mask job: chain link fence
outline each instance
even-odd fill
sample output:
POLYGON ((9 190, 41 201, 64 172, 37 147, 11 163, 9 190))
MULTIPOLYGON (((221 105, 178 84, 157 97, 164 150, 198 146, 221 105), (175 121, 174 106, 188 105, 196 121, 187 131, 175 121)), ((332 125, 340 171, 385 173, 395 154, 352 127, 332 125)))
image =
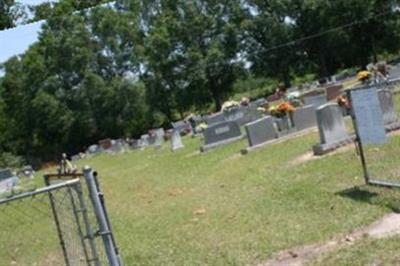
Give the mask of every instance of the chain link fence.
POLYGON ((8 198, 0 200, 0 265, 65 265, 69 266, 92 265, 114 265, 118 266, 122 265, 105 208, 104 200, 95 177, 89 168, 84 175, 51 175, 45 176, 46 187, 33 191, 24 193, 8 198))
MULTIPOLYGON (((354 130, 358 127, 358 136, 368 134, 367 138, 375 138, 381 130, 386 137, 380 141, 366 141, 362 146, 358 145, 358 153, 363 164, 365 178, 370 180, 372 184, 387 186, 400 186, 400 162, 397 160, 400 149, 400 136, 399 132, 400 126, 400 78, 384 83, 372 85, 376 93, 380 110, 382 111, 383 121, 379 122, 373 118, 367 116, 373 116, 374 113, 372 104, 366 103, 365 112, 359 112, 358 117, 366 116, 360 119, 359 126, 354 126, 354 130), (367 121, 370 120, 371 132, 366 132, 365 126, 361 120, 367 121)), ((357 120, 353 115, 353 120, 357 120)), ((366 98, 366 101, 371 100, 366 98)))

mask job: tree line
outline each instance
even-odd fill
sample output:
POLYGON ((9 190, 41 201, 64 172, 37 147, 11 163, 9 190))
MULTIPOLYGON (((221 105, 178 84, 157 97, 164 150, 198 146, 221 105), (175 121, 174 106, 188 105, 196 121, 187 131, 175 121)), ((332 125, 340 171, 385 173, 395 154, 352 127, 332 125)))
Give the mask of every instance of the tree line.
POLYGON ((289 87, 296 78, 311 75, 324 77, 350 67, 362 67, 383 56, 397 54, 400 47, 400 30, 397 10, 399 1, 391 0, 201 0, 121 0, 113 2, 94 0, 88 1, 66 0, 29 7, 31 18, 27 19, 22 6, 13 0, 7 0, 0 2, 0 30, 16 26, 24 17, 26 21, 46 20, 37 41, 22 55, 11 58, 1 66, 5 74, 0 80, 0 166, 4 166, 14 155, 21 156, 35 164, 54 159, 62 151, 74 153, 102 138, 111 137, 137 137, 151 127, 168 126, 170 121, 179 119, 191 112, 219 110, 223 102, 234 94, 261 85, 274 84, 275 80, 289 87))

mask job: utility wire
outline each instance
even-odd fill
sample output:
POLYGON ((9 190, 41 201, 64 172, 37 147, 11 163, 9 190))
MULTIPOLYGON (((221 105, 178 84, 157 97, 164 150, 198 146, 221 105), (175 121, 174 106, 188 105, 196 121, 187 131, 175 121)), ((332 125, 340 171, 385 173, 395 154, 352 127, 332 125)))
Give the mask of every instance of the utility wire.
POLYGON ((308 40, 320 37, 324 35, 328 34, 344 29, 350 28, 354 26, 368 22, 371 19, 380 17, 388 14, 398 12, 393 10, 387 10, 389 11, 382 12, 372 16, 356 21, 333 28, 329 29, 325 31, 314 34, 304 37, 297 39, 278 45, 268 48, 264 51, 270 51, 294 45, 305 41, 308 40))

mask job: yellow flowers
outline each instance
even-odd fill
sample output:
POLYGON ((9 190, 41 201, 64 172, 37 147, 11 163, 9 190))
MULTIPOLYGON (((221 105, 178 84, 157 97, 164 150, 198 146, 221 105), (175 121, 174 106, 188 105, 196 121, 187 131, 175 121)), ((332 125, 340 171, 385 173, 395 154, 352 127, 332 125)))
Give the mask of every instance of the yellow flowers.
POLYGON ((359 73, 358 71, 357 78, 360 81, 365 81, 367 80, 371 77, 371 73, 368 71, 360 71, 359 73))

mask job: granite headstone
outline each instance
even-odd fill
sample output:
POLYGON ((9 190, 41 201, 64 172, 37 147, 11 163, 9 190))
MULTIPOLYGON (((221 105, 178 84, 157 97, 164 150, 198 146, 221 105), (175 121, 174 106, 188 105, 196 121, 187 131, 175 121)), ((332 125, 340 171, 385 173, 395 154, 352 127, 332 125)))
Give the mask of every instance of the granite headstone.
POLYGON ((336 149, 344 145, 351 143, 353 140, 349 135, 346 128, 340 107, 335 103, 328 103, 316 109, 316 114, 319 132, 320 140, 320 144, 314 145, 313 150, 315 155, 323 155, 336 149))
POLYGON ((233 121, 226 121, 220 123, 209 126, 203 133, 204 137, 204 145, 199 149, 203 152, 210 149, 239 140, 243 138, 240 127, 238 123, 233 121))

